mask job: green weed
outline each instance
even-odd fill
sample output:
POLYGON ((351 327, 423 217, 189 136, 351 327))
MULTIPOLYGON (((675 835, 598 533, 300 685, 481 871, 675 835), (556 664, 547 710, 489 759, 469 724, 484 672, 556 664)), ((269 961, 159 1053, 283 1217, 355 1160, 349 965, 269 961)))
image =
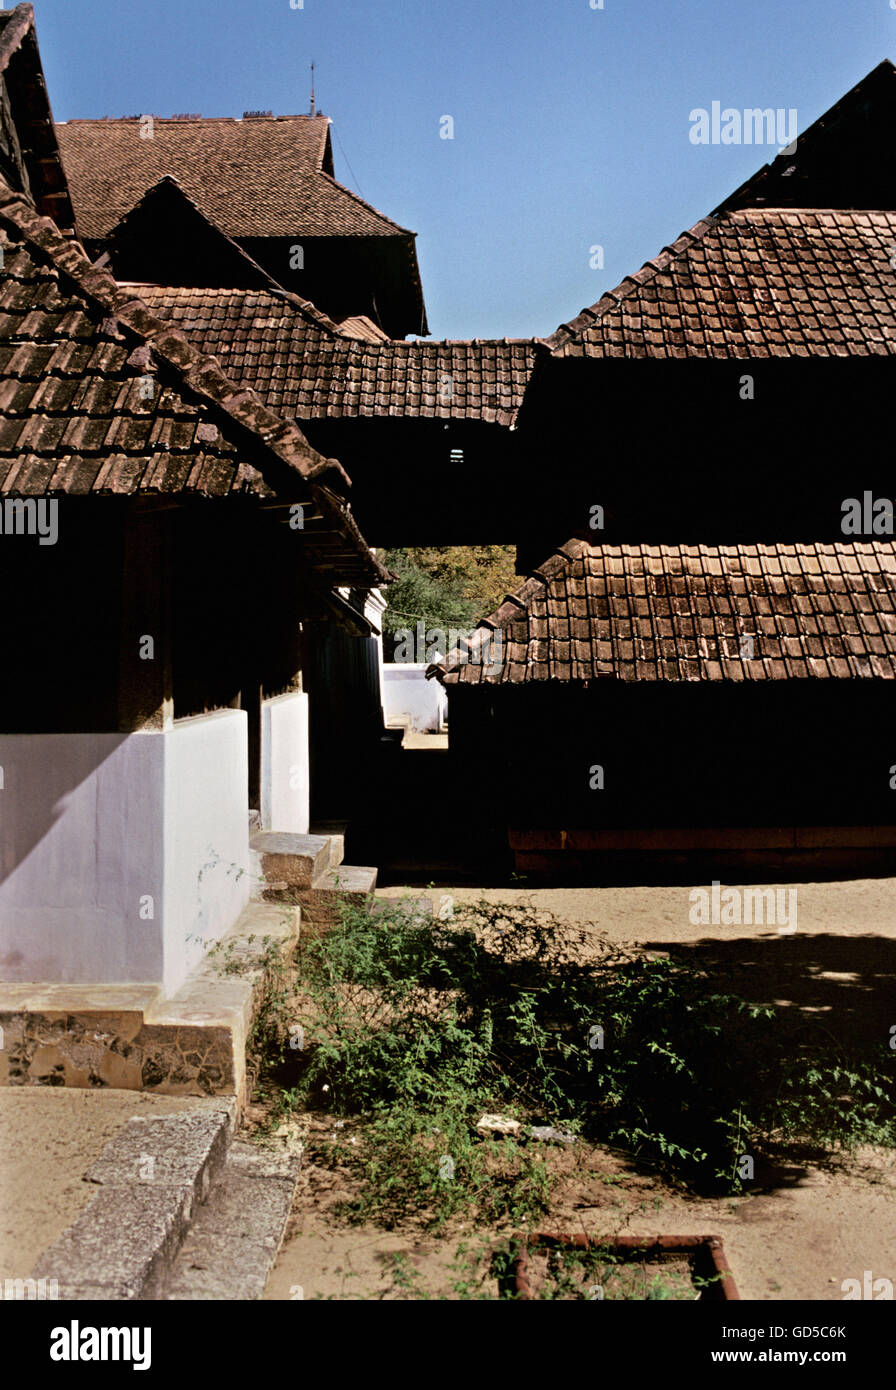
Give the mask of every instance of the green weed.
POLYGON ((459 908, 450 923, 422 918, 405 903, 378 903, 376 912, 347 905, 336 928, 299 946, 294 980, 272 970, 271 990, 255 1032, 269 1041, 267 1080, 280 1086, 282 1103, 360 1119, 356 1144, 339 1152, 358 1180, 345 1215, 394 1226, 410 1215, 437 1229, 461 1214, 481 1224, 529 1227, 550 1207, 551 1151, 527 1138, 527 1126, 546 1123, 622 1149, 637 1159, 704 1190, 741 1191, 743 1156, 759 1159, 796 1140, 826 1151, 894 1141, 891 1052, 851 1053, 828 1034, 811 1035, 776 1011, 719 990, 703 967, 624 952, 589 936, 587 960, 569 927, 529 906, 481 903, 459 908), (483 1136, 475 1128, 480 1116, 495 1112, 518 1119, 523 1129, 514 1139, 483 1136), (287 1041, 299 1026, 303 1049, 290 1052, 287 1041))

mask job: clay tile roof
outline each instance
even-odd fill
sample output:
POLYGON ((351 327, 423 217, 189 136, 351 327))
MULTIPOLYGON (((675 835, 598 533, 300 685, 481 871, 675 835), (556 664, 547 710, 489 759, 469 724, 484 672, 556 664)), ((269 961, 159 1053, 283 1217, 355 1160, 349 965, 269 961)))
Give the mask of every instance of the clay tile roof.
POLYGON ((842 677, 896 679, 896 541, 844 544, 689 546, 595 546, 576 540, 565 545, 476 629, 473 656, 455 650, 426 673, 448 683, 514 684, 551 680, 582 682, 600 678, 691 681, 842 677))
MULTIPOLYGON (((325 517, 320 543, 322 550, 335 548, 339 582, 376 583, 387 577, 360 536, 348 509, 335 492, 350 483, 338 462, 317 455, 293 421, 273 413, 257 395, 193 345, 174 326, 155 315, 133 292, 90 263, 83 251, 0 179, 0 230, 4 251, 4 272, 0 285, 0 495, 27 497, 50 493, 191 493, 216 497, 239 493, 266 498, 312 498, 325 517)), ((317 538, 312 528, 304 538, 313 556, 317 538)))
POLYGON ((184 333, 201 351, 214 355, 273 407, 302 419, 341 416, 384 416, 398 414, 428 418, 482 420, 509 426, 515 422, 539 349, 538 340, 450 341, 401 342, 380 338, 373 342, 363 323, 349 319, 337 326, 311 304, 285 292, 140 286, 138 291, 146 304, 184 333))
POLYGON ((556 357, 580 355, 603 358, 663 358, 674 356, 739 359, 776 356, 888 356, 896 353, 896 271, 891 263, 896 236, 896 213, 794 208, 744 208, 702 221, 642 270, 559 330, 548 341, 556 357))
POLYGON ((82 237, 99 241, 165 174, 176 178, 187 194, 228 236, 241 238, 283 236, 413 236, 335 180, 329 150, 329 121, 325 117, 283 116, 257 119, 214 118, 180 119, 152 118, 151 126, 138 119, 71 121, 57 125, 57 135, 82 237))

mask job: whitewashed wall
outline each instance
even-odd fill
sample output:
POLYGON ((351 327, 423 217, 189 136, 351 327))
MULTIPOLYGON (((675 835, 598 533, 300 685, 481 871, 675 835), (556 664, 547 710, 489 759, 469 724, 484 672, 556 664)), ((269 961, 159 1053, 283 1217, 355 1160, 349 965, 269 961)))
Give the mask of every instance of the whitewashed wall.
POLYGON ((384 663, 382 668, 383 682, 383 704, 387 724, 396 725, 406 721, 414 732, 440 732, 447 718, 447 697, 441 683, 435 679, 427 681, 424 675, 430 663, 384 663))
POLYGON ((246 714, 231 710, 178 723, 166 731, 130 734, 2 735, 0 741, 0 978, 11 982, 110 983, 159 982, 174 990, 203 950, 190 936, 216 939, 236 920, 249 897, 246 714))
POLYGON ((306 834, 309 828, 310 798, 308 696, 302 693, 290 693, 263 701, 262 714, 261 822, 264 829, 301 834, 306 834))
POLYGON ((162 933, 164 956, 163 983, 170 994, 212 943, 228 930, 248 903, 250 892, 248 837, 248 748, 247 717, 244 711, 226 710, 181 721, 159 737, 165 740, 165 791, 164 804, 165 852, 162 933))

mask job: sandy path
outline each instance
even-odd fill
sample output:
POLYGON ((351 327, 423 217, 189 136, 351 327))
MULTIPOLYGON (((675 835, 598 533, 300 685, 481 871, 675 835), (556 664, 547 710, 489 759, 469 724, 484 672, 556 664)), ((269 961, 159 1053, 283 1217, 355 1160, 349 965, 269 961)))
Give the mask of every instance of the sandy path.
POLYGON ((84 1180, 84 1173, 99 1157, 108 1141, 134 1116, 149 1117, 223 1106, 221 1098, 176 1097, 109 1089, 93 1090, 58 1087, 0 1087, 0 1279, 26 1278, 42 1252, 73 1223, 96 1194, 97 1186, 84 1180))
MULTIPOLYGON (((642 942, 693 942, 710 939, 730 941, 734 935, 773 940, 779 935, 775 927, 740 927, 707 924, 696 928, 690 921, 692 906, 687 885, 568 888, 437 888, 433 896, 449 893, 459 902, 471 902, 483 898, 491 902, 533 902, 537 907, 576 922, 591 924, 614 939, 642 942)), ((797 889, 797 931, 808 934, 834 934, 853 937, 871 934, 896 942, 896 878, 781 884, 784 890, 797 889)), ((421 890, 391 887, 378 890, 378 897, 400 897, 404 892, 421 890)), ((722 885, 738 887, 743 893, 744 885, 722 885)), ((709 883, 694 886, 711 888, 709 883)))

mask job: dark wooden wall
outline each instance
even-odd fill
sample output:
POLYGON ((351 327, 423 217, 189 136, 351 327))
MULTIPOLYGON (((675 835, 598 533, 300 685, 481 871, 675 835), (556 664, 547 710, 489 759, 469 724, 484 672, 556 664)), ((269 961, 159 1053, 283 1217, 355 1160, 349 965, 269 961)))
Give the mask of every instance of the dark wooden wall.
POLYGON ((541 492, 525 474, 515 434, 500 426, 473 421, 452 421, 388 418, 351 419, 298 421, 312 446, 327 457, 338 457, 353 481, 348 500, 367 543, 379 547, 512 544, 540 504, 541 492), (462 461, 451 460, 452 449, 464 452, 462 461))
POLYGON ((830 680, 732 683, 593 682, 587 687, 550 681, 525 686, 449 688, 450 750, 454 776, 480 788, 484 822, 500 829, 508 825, 548 828, 887 824, 896 821, 896 791, 890 789, 890 767, 896 765, 896 691, 891 681, 830 680), (604 790, 591 789, 592 768, 604 769, 604 790))
POLYGON ((521 567, 528 573, 568 536, 578 535, 599 543, 712 543, 849 540, 841 532, 841 502, 867 488, 892 499, 896 490, 885 441, 896 363, 885 359, 718 362, 603 362, 584 359, 552 362, 536 371, 519 426, 525 456, 520 465, 520 484, 537 492, 539 503, 519 532, 521 567), (604 530, 590 529, 591 507, 604 507, 604 530), (744 376, 753 377, 754 400, 740 399, 744 376))
POLYGON ((424 332, 422 293, 413 273, 414 239, 397 235, 373 237, 292 237, 238 238, 239 244, 285 288, 309 300, 329 316, 338 320, 350 315, 367 315, 391 337, 399 338, 424 332), (302 246, 302 268, 291 269, 291 262, 299 263, 299 257, 292 254, 294 246, 302 246))
POLYGON ((309 695, 309 723, 312 803, 311 810, 314 820, 347 819, 366 810, 377 794, 378 766, 376 757, 384 726, 380 701, 378 656, 375 639, 353 636, 335 623, 317 624, 309 634, 306 685, 309 695))
POLYGON ((178 718, 229 706, 252 690, 270 695, 295 687, 300 669, 301 621, 312 610, 310 580, 297 560, 294 533, 252 509, 206 502, 180 508, 123 499, 61 497, 59 501, 57 544, 41 546, 33 535, 0 535, 0 579, 6 596, 0 689, 0 729, 4 732, 105 732, 141 727, 167 698, 178 718), (155 650, 151 662, 139 658, 142 637, 152 636, 155 650))

